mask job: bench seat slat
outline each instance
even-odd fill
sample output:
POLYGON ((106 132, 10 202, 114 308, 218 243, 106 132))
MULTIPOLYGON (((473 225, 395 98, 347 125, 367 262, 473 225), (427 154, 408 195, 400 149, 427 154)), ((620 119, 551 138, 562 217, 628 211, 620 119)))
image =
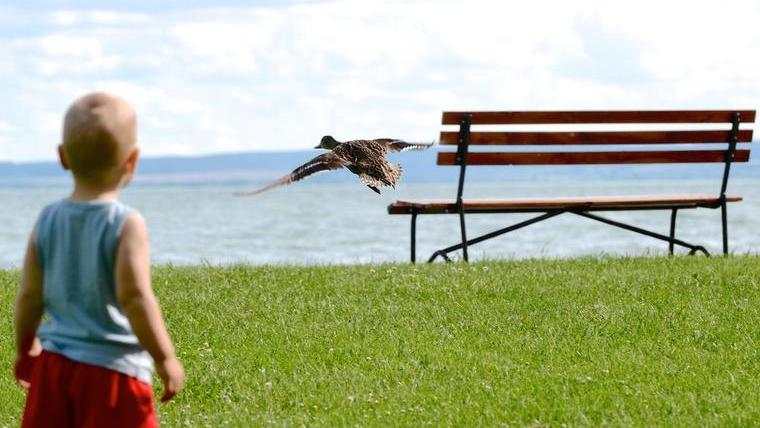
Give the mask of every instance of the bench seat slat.
MULTIPOLYGON (((717 110, 711 111, 689 110, 681 111, 517 111, 444 112, 442 116, 442 125, 458 125, 464 114, 472 114, 472 124, 476 125, 485 124, 568 124, 575 123, 580 124, 641 123, 731 123, 734 110, 717 110)), ((755 110, 740 110, 741 122, 755 122, 755 110)))
MULTIPOLYGON (((474 145, 600 145, 623 144, 665 144, 700 143, 727 143, 732 133, 728 130, 706 130, 702 131, 633 131, 589 132, 470 132, 469 144, 474 145)), ((440 135, 440 145, 457 145, 459 136, 459 131, 442 131, 440 135)), ((738 136, 738 142, 752 142, 753 130, 740 130, 738 136)))
MULTIPOLYGON (((496 199, 479 199, 463 200, 464 212, 477 213, 497 212, 503 210, 523 210, 527 212, 555 209, 580 208, 588 209, 641 208, 669 207, 694 208, 701 206, 715 206, 721 201, 715 195, 705 194, 686 194, 678 195, 611 196, 590 196, 546 198, 496 199)), ((450 199, 428 199, 426 200, 399 200, 388 206, 388 214, 409 214, 414 210, 422 214, 441 214, 457 212, 456 200, 450 199)), ((731 196, 726 198, 727 202, 736 202, 741 201, 743 197, 731 196)))
MULTIPOLYGON (((726 154, 725 150, 683 150, 679 151, 637 151, 615 152, 470 152, 467 156, 467 165, 580 165, 603 164, 640 164, 663 163, 699 163, 724 162, 726 154)), ((437 163, 441 165, 458 165, 455 152, 438 152, 437 163)), ((748 162, 750 150, 736 150, 734 162, 748 162)))

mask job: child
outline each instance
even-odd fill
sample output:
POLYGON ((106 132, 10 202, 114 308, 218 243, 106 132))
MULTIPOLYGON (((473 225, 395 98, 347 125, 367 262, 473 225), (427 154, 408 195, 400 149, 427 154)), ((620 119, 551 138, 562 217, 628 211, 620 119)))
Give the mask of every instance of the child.
POLYGON ((17 349, 15 372, 17 382, 29 389, 21 426, 131 427, 158 426, 150 384, 154 365, 164 387, 163 402, 171 399, 183 387, 184 371, 176 356, 151 286, 147 230, 143 217, 117 200, 119 192, 133 177, 138 159, 136 116, 132 108, 120 98, 104 93, 93 93, 76 100, 65 114, 62 142, 58 149, 62 166, 73 173, 74 189, 71 196, 43 209, 29 239, 16 306, 15 322, 17 349))

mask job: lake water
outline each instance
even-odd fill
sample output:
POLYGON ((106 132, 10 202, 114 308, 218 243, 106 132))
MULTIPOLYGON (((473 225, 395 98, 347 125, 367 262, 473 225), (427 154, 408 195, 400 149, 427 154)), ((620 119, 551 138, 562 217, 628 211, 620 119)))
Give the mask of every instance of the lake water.
MULTIPOLYGON (((386 211, 388 203, 401 198, 453 198, 456 183, 406 183, 379 196, 356 183, 306 183, 276 189, 254 197, 234 197, 233 192, 255 186, 213 185, 134 186, 123 191, 122 200, 142 212, 149 224, 153 262, 187 264, 191 263, 316 264, 386 262, 407 262, 409 257, 409 216, 389 216, 386 211)), ((666 254, 668 244, 573 215, 561 216, 471 247, 471 258, 572 257, 586 255, 623 255, 666 254)), ((538 182, 470 183, 465 191, 468 197, 517 197, 705 192, 717 194, 719 181, 674 180, 580 181, 555 180, 538 182)), ((0 187, 0 268, 17 267, 21 264, 26 239, 38 212, 45 204, 68 195, 69 187, 61 185, 48 186, 0 187)), ((736 253, 760 253, 760 179, 733 179, 729 185, 730 194, 743 196, 745 201, 729 205, 730 249, 736 253)), ((705 245, 714 255, 721 252, 720 210, 699 209, 680 211, 676 236, 687 241, 705 245)), ((456 243, 459 233, 457 216, 453 215, 420 216, 418 223, 418 259, 426 259, 434 250, 456 243)), ((607 213, 603 215, 667 234, 669 226, 669 211, 607 213)), ((468 234, 472 237, 527 218, 532 215, 500 214, 468 216, 468 234)))

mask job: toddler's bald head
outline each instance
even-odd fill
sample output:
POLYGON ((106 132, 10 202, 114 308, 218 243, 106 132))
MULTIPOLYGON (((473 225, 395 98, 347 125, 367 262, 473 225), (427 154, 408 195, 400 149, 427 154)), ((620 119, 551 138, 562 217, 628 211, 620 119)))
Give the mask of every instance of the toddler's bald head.
POLYGON ((86 95, 78 99, 69 107, 64 120, 62 149, 65 155, 65 162, 76 178, 99 184, 105 184, 121 178, 118 172, 119 168, 136 147, 137 131, 136 115, 132 107, 121 98, 105 93, 99 92, 86 95))

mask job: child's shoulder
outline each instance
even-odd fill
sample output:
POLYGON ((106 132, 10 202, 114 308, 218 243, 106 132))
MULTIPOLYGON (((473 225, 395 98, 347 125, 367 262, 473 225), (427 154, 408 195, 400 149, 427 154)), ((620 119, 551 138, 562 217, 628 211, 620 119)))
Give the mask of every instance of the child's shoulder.
POLYGON ((46 218, 50 217, 54 213, 59 210, 64 205, 68 198, 65 198, 49 203, 42 208, 38 216, 38 223, 46 218))
POLYGON ((104 207, 106 212, 108 212, 108 216, 118 228, 119 235, 127 223, 137 221, 144 222, 143 217, 138 210, 118 200, 114 200, 106 207, 104 207))
POLYGON ((42 212, 50 211, 56 209, 61 206, 64 205, 68 198, 62 198, 64 199, 59 199, 49 203, 43 207, 42 212))

